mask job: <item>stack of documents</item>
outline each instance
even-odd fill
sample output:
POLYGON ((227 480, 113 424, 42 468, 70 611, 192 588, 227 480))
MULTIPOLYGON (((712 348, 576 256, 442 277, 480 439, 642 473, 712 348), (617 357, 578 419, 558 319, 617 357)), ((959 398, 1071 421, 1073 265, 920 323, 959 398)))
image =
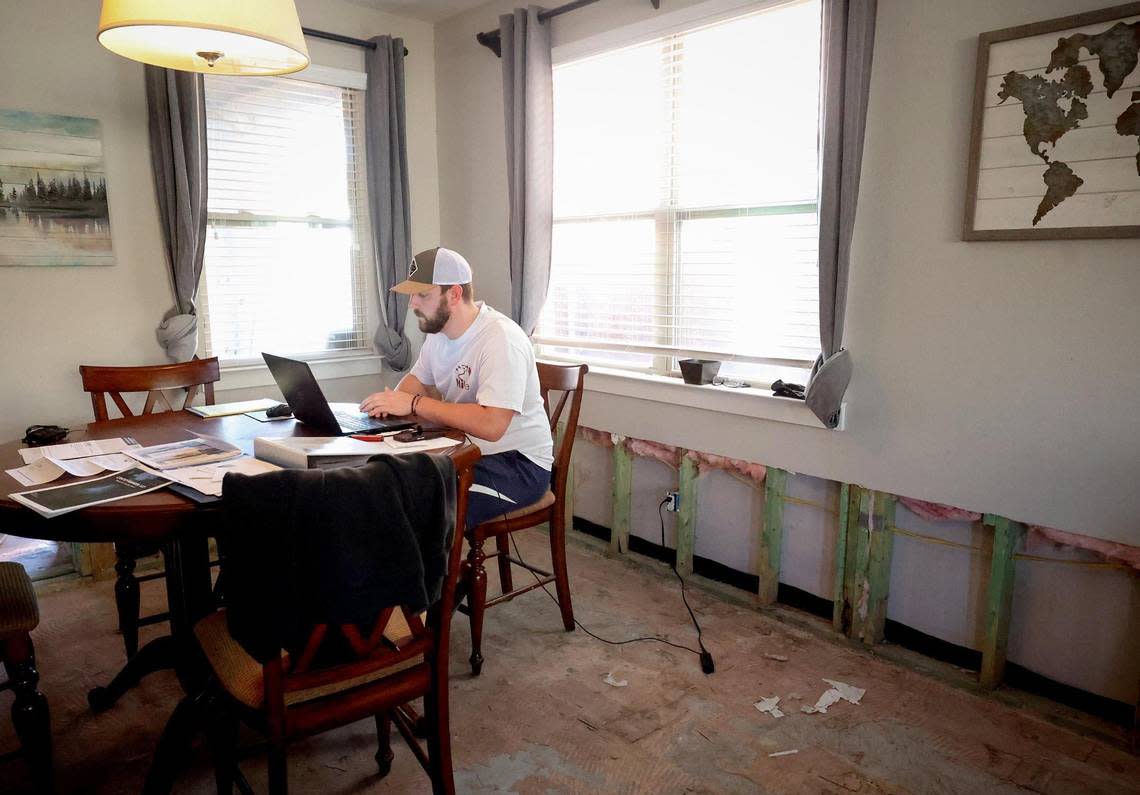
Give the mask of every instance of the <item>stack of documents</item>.
POLYGON ((135 466, 135 461, 123 453, 127 450, 139 448, 132 438, 115 438, 20 449, 18 452, 26 465, 5 471, 23 486, 40 485, 54 480, 66 473, 82 477, 94 475, 107 471, 118 472, 135 466))
POLYGON ((280 467, 243 455, 238 447, 219 439, 198 435, 193 439, 130 450, 126 453, 139 462, 145 469, 160 471, 163 477, 210 496, 221 496, 223 478, 227 472, 239 472, 252 475, 274 470, 280 467))

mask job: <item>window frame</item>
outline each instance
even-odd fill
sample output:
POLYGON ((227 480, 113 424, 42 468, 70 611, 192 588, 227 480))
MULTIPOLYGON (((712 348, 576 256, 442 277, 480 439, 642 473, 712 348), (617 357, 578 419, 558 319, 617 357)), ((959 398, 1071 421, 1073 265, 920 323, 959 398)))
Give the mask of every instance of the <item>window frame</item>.
MULTIPOLYGON (((710 25, 800 2, 796 0, 710 0, 684 9, 658 15, 643 21, 552 48, 552 67, 662 39, 664 49, 673 46, 668 38, 710 25)), ((666 270, 668 302, 674 301, 678 293, 678 272, 680 229, 683 221, 812 212, 818 217, 819 196, 810 201, 688 209, 676 205, 675 184, 671 182, 671 195, 666 206, 638 212, 621 212, 571 216, 555 216, 553 225, 595 221, 653 219, 656 226, 655 236, 660 254, 657 260, 666 270)), ((572 340, 535 334, 532 340, 540 357, 556 361, 580 361, 581 357, 557 349, 572 348, 647 353, 653 357, 649 367, 603 363, 597 365, 613 374, 624 372, 653 377, 680 378, 679 359, 688 357, 717 359, 726 362, 764 365, 803 370, 805 379, 816 360, 740 355, 727 356, 724 352, 680 347, 675 344, 676 327, 669 327, 670 345, 645 346, 599 341, 582 346, 583 339, 572 340)), ((669 137, 670 157, 675 153, 676 135, 669 137)))
MULTIPOLYGON (((352 292, 358 296, 362 324, 359 331, 360 346, 316 351, 284 352, 288 356, 320 366, 326 377, 343 377, 376 373, 382 357, 377 354, 372 343, 372 331, 379 321, 379 312, 375 298, 376 284, 369 205, 369 189, 367 177, 366 138, 362 124, 354 128, 356 145, 361 153, 356 169, 360 200, 350 203, 351 218, 345 221, 314 216, 274 216, 249 213, 228 213, 217 216, 223 221, 238 225, 278 221, 311 224, 356 230, 352 267, 352 292)), ((222 358, 212 349, 208 307, 207 264, 204 260, 196 302, 200 309, 198 356, 219 356, 221 370, 232 374, 226 381, 237 380, 227 389, 270 385, 274 383, 261 357, 222 358)), ((367 75, 361 71, 313 64, 298 74, 273 76, 277 79, 290 80, 364 92, 367 87, 367 75)), ((207 209, 207 231, 217 218, 207 209)), ((362 121, 364 96, 361 92, 358 100, 361 104, 360 113, 362 121)), ((349 174, 349 190, 353 191, 353 178, 349 174)))

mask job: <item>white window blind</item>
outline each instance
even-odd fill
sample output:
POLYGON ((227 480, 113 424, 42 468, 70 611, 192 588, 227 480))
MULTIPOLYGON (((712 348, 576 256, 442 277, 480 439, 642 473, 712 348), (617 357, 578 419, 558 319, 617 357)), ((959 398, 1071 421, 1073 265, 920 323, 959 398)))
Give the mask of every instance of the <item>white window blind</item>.
POLYGON ((624 368, 673 374, 677 358, 692 356, 723 360, 722 374, 757 379, 800 378, 818 354, 817 154, 820 11, 818 0, 789 4, 555 67, 554 76, 555 163, 553 256, 550 290, 535 338, 545 356, 574 358, 624 368))
POLYGON ((365 296, 368 234, 361 91, 291 79, 206 76, 205 81, 209 167, 208 224, 204 271, 200 300, 206 353, 234 363, 260 360, 261 351, 307 356, 364 349, 369 345, 365 296))

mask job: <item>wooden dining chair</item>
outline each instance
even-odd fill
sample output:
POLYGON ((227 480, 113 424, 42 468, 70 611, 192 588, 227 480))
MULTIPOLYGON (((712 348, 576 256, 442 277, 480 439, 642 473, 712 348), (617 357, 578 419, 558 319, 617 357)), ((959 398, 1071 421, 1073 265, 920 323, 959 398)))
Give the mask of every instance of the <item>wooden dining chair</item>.
POLYGON ((551 489, 535 503, 469 529, 466 533, 470 549, 463 567, 463 593, 467 602, 461 609, 469 615, 472 641, 470 663, 473 674, 479 676, 484 659, 480 649, 485 610, 539 587, 554 582, 564 627, 568 632, 575 628, 566 564, 565 542, 566 520, 566 487, 588 365, 561 365, 539 362, 537 366, 542 396, 553 436, 568 405, 569 411, 553 465, 551 489), (552 572, 545 571, 510 555, 510 535, 516 531, 535 527, 548 523, 552 572), (488 601, 485 561, 497 558, 502 594, 488 601), (514 589, 511 565, 517 565, 537 575, 534 581, 514 589), (497 549, 490 554, 484 553, 484 542, 495 538, 497 549), (557 403, 551 408, 551 392, 561 393, 557 403))
POLYGON ((29 763, 36 792, 50 792, 52 788, 52 740, 47 699, 38 689, 39 676, 30 632, 39 624, 38 604, 31 581, 22 565, 14 562, 0 562, 0 662, 4 665, 8 679, 0 685, 0 690, 10 689, 16 694, 12 709, 12 719, 21 744, 21 751, 29 763))
MULTIPOLYGON (((231 793, 236 778, 246 793, 249 789, 236 764, 236 740, 239 720, 265 736, 268 743, 269 792, 279 795, 287 791, 286 747, 290 741, 374 716, 379 747, 375 755, 381 777, 389 773, 394 756, 390 744, 390 728, 393 723, 429 776, 434 793, 453 793, 448 691, 449 637, 459 578, 468 492, 480 450, 470 444, 451 455, 456 477, 455 529, 439 599, 422 614, 397 605, 383 609, 372 627, 313 625, 302 651, 294 655, 284 652, 261 664, 229 634, 225 609, 216 612, 197 623, 195 631, 214 677, 205 694, 218 793, 231 793), (420 696, 424 699, 424 716, 419 715, 407 704, 420 696), (321 660, 331 647, 341 649, 331 664, 321 660), (423 748, 415 736, 426 732, 427 748, 423 748)), ((154 779, 165 783, 174 780, 171 772, 162 770, 154 779)))
MULTIPOLYGON (((190 407, 202 388, 206 405, 214 405, 214 384, 221 379, 218 358, 213 357, 172 364, 143 366, 79 366, 83 389, 90 394, 95 421, 110 420, 107 401, 108 395, 124 418, 175 410, 165 391, 180 389, 186 391, 180 409, 190 407), (123 394, 147 392, 141 411, 134 412, 123 394)), ((139 576, 134 574, 138 559, 156 554, 160 551, 158 546, 115 542, 116 572, 115 594, 119 626, 128 659, 137 652, 140 627, 169 620, 169 613, 165 612, 140 617, 140 583, 163 578, 165 573, 157 572, 139 576)))

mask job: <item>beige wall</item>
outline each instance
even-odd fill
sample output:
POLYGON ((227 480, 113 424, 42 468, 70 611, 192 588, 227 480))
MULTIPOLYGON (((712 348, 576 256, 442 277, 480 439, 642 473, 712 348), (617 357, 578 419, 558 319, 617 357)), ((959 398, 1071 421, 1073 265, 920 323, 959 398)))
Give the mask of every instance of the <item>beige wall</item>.
MULTIPOLYGON (((101 122, 109 196, 115 266, 107 268, 0 268, 0 439, 13 439, 34 421, 73 425, 90 420, 90 405, 80 386, 77 364, 140 364, 166 361, 154 335, 154 327, 173 300, 164 262, 150 167, 142 66, 109 53, 94 38, 101 4, 92 0, 39 0, 0 4, 0 107, 96 118, 101 122)), ((411 54, 406 64, 409 157, 414 246, 434 246, 439 237, 438 178, 436 165, 433 31, 429 23, 392 16, 336 0, 298 0, 302 25, 362 38, 385 33, 404 37, 411 54)), ((314 62, 349 68, 363 68, 359 50, 318 40, 311 43, 314 62)), ((352 400, 379 385, 379 374, 328 383, 332 399, 352 400)), ((267 386, 221 394, 222 399, 277 393, 267 386)))
MULTIPOLYGON (((1101 7, 1102 0, 967 0, 957 3, 880 0, 871 100, 847 319, 847 340, 856 365, 848 400, 848 430, 838 433, 596 393, 588 395, 582 422, 594 427, 779 466, 792 470, 1140 545, 1140 413, 1140 358, 1133 343, 1140 338, 1140 241, 962 243, 960 239, 976 38, 981 32, 1101 7)), ((442 238, 471 257, 479 291, 493 303, 507 304, 505 163, 499 62, 473 39, 475 31, 491 29, 511 2, 496 2, 436 26, 442 238)), ((553 21, 556 47, 654 14, 643 0, 609 0, 553 21)), ((692 4, 671 1, 663 11, 692 4)))

